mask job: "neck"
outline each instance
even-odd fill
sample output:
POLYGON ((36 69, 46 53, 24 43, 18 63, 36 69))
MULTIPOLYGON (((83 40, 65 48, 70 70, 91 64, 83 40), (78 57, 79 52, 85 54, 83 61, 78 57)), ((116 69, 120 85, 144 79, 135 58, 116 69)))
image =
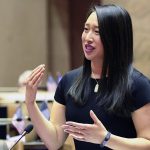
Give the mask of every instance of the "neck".
POLYGON ((94 78, 100 79, 101 78, 102 66, 101 64, 91 62, 91 77, 94 78))

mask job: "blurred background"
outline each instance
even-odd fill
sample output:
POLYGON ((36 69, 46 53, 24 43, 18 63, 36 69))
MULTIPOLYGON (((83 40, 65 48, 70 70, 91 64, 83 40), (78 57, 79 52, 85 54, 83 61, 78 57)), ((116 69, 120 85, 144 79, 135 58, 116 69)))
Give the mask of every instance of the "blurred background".
POLYGON ((18 82, 18 78, 20 74, 26 70, 30 70, 40 64, 46 64, 46 73, 45 80, 47 79, 47 75, 50 73, 55 77, 57 72, 63 74, 69 70, 77 67, 82 64, 82 57, 83 57, 81 45, 81 35, 83 27, 85 21, 86 13, 91 4, 97 2, 101 2, 102 4, 109 3, 113 3, 118 4, 124 7, 128 10, 131 15, 133 23, 134 35, 134 65, 145 74, 150 77, 150 49, 150 30, 149 26, 150 20, 150 5, 149 1, 145 0, 129 0, 131 1, 123 0, 56 0, 0 0, 0 87, 12 87, 17 86, 18 82))
MULTIPOLYGON (((73 0, 0 0, 0 146, 7 141, 10 142, 10 139, 19 134, 20 128, 24 129, 26 124, 30 123, 30 119, 24 103, 25 96, 24 92, 25 78, 30 74, 32 69, 41 64, 46 64, 46 75, 37 96, 37 102, 39 105, 41 112, 44 112, 46 118, 49 119, 49 115, 54 98, 53 97, 58 83, 63 75, 68 71, 76 68, 82 65, 83 55, 81 44, 81 37, 87 12, 90 6, 94 3, 99 3, 104 4, 111 3, 120 5, 127 9, 131 16, 133 24, 134 38, 134 66, 150 78, 150 29, 149 25, 150 21, 150 4, 148 0, 73 0)), ((26 143, 20 143, 19 147, 15 150, 29 150, 28 145, 32 150, 31 145, 36 149, 42 150, 46 149, 43 143, 38 143, 39 138, 34 130, 33 133, 25 139, 26 143), (34 143, 29 144, 30 141, 34 141, 34 143)), ((74 150, 72 139, 68 139, 61 150, 74 150)), ((11 144, 13 143, 8 143, 7 146, 11 144)))

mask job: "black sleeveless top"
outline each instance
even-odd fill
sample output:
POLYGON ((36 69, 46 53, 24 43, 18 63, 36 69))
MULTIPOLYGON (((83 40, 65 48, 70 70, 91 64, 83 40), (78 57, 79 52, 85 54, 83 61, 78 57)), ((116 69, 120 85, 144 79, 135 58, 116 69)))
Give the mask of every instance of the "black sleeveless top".
MULTIPOLYGON (((75 80, 82 70, 82 66, 81 68, 76 69, 69 72, 62 78, 56 90, 55 96, 54 97, 57 102, 66 106, 66 121, 72 121, 82 123, 94 124, 89 114, 90 110, 93 110, 99 119, 103 124, 108 131, 115 135, 128 138, 134 138, 136 137, 136 133, 134 125, 131 117, 119 116, 121 115, 107 113, 103 108, 104 107, 99 107, 97 104, 96 97, 96 93, 94 93, 94 88, 96 84, 96 83, 95 79, 90 78, 88 83, 90 84, 91 90, 88 97, 89 98, 87 102, 84 106, 77 106, 71 98, 67 96, 67 93, 70 88, 75 80)), ((131 95, 132 95, 132 102, 131 102, 129 107, 134 111, 138 109, 146 104, 150 102, 150 82, 148 78, 138 71, 134 69, 132 76, 133 79, 131 95)), ((105 147, 104 148, 100 148, 99 144, 96 144, 85 142, 74 140, 76 150, 98 150, 102 149, 105 150, 109 150, 109 148, 105 147)))

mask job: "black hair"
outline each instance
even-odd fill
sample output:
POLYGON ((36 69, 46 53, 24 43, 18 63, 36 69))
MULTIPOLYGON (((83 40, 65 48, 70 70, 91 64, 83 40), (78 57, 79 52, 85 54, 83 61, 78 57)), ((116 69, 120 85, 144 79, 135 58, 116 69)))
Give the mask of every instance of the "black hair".
MULTIPOLYGON (((96 12, 97 18, 98 20, 99 32, 104 49, 104 57, 101 76, 105 80, 107 75, 107 84, 102 83, 102 87, 103 89, 99 92, 97 97, 102 99, 97 103, 104 107, 107 111, 116 113, 121 112, 128 115, 130 111, 126 104, 125 99, 130 95, 131 81, 132 66, 133 58, 133 39, 132 22, 129 13, 123 8, 117 5, 110 4, 108 5, 97 5, 91 8, 88 13, 88 17, 92 12, 96 12)), ((91 76, 91 62, 85 58, 84 59, 83 67, 83 71, 74 83, 70 89, 68 93, 73 97, 75 102, 80 105, 84 105, 86 102, 88 93, 88 89, 85 89, 86 83, 91 76)))

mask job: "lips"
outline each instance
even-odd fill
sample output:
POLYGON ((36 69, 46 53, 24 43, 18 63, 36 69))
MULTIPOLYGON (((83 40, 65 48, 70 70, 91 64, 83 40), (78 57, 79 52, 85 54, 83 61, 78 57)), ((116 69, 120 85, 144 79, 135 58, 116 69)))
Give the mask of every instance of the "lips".
POLYGON ((91 52, 96 48, 92 46, 93 45, 87 44, 85 46, 85 51, 87 52, 91 52))

